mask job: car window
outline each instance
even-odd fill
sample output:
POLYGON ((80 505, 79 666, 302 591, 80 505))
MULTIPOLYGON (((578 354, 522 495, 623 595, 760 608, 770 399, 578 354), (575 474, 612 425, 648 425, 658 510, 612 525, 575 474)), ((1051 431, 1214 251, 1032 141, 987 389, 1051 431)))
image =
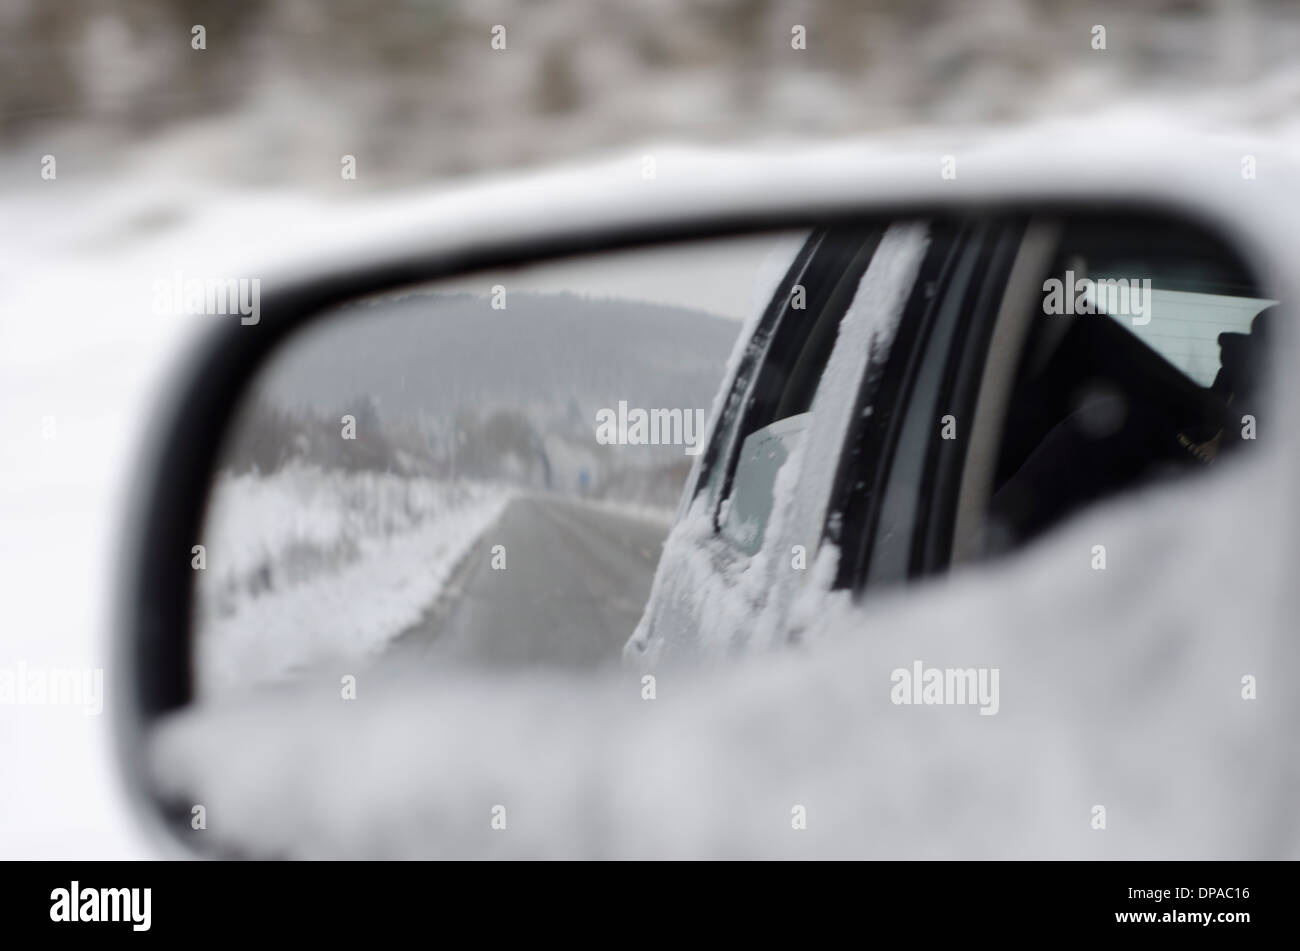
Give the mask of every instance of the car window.
POLYGON ((1035 223, 1033 242, 1013 219, 936 245, 921 279, 931 292, 908 303, 915 358, 895 366, 898 417, 862 424, 854 465, 841 478, 843 518, 838 518, 846 552, 836 584, 876 586, 946 569, 959 549, 964 559, 990 556, 1023 545, 1092 503, 1149 480, 1199 471, 1250 443, 1243 420, 1257 420, 1276 307, 1241 260, 1216 239, 1189 228, 1171 229, 1161 221, 1080 218, 1072 223, 1035 223), (971 465, 988 470, 976 518, 957 517, 971 465), (990 407, 1001 407, 994 426, 972 425, 990 407), (993 328, 1014 324, 1022 329, 994 341, 993 328), (992 360, 994 345, 1011 353, 992 360))
POLYGON ((752 554, 760 549, 772 509, 774 479, 790 453, 795 450, 811 423, 810 409, 817 387, 835 344, 839 325, 879 243, 882 228, 832 230, 826 234, 796 287, 782 288, 783 310, 764 349, 762 359, 741 407, 727 465, 711 478, 718 496, 715 524, 722 536, 741 553, 752 554))
POLYGON ((1028 542, 1090 504, 1138 484, 1197 472, 1244 447, 1242 420, 1259 415, 1275 300, 1264 294, 1244 264, 1218 241, 1191 228, 1174 230, 1155 222, 1081 222, 1065 227, 1055 259, 1044 279, 1041 305, 1028 315, 1029 329, 996 447, 996 469, 979 549, 992 555, 1028 542))
POLYGON ((1150 291, 1150 315, 1133 318, 1122 305, 1121 295, 1107 293, 1106 288, 1120 286, 1127 278, 1111 275, 1099 275, 1087 294, 1095 300, 1098 313, 1106 314, 1199 385, 1209 388, 1221 367, 1218 335, 1223 332, 1247 334, 1256 315, 1278 301, 1260 297, 1178 290, 1154 287, 1150 291), (1103 287, 1099 298, 1096 287, 1103 287))
POLYGON ((726 501, 720 520, 722 532, 739 550, 748 555, 755 554, 760 548, 774 505, 774 493, 777 475, 789 457, 802 444, 811 420, 811 414, 806 412, 784 417, 750 434, 743 442, 730 496, 726 501))
POLYGON ((710 443, 703 457, 695 495, 704 494, 708 511, 716 512, 721 491, 729 473, 730 449, 738 444, 737 433, 745 417, 745 406, 757 375, 763 365, 775 329, 788 309, 797 301, 797 290, 804 287, 804 276, 826 235, 825 230, 819 229, 810 234, 776 288, 745 347, 710 443))

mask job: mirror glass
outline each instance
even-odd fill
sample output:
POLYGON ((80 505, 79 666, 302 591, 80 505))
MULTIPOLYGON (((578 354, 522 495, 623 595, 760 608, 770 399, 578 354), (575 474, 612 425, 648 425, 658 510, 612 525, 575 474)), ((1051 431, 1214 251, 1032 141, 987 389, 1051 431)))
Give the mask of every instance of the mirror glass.
POLYGON ((301 676, 346 662, 590 669, 615 663, 644 608, 658 560, 730 354, 746 317, 764 307, 807 235, 780 234, 601 255, 412 288, 349 304, 322 318, 280 350, 261 374, 242 407, 215 477, 195 617, 195 686, 203 697, 301 676))
MULTIPOLYGON (((1279 304, 1232 246, 1188 223, 1149 216, 1049 212, 860 222, 604 252, 459 277, 343 303, 311 322, 274 351, 241 401, 220 455, 196 560, 192 652, 194 705, 160 725, 152 753, 159 793, 187 835, 202 810, 221 808, 221 824, 195 848, 253 855, 626 854, 694 849, 702 839, 656 839, 655 797, 619 796, 620 783, 680 798, 760 782, 761 764, 794 754, 784 730, 737 731, 735 716, 801 718, 817 708, 768 688, 752 693, 728 673, 748 654, 771 658, 831 620, 871 611, 880 590, 996 560, 1037 543, 1096 506, 1141 486, 1160 493, 1252 453, 1265 418, 1265 372, 1279 304), (534 823, 516 837, 491 839, 517 807, 523 824, 581 807, 595 782, 648 836, 624 838, 616 821, 579 836, 534 823), (653 778, 612 751, 610 737, 662 696, 669 670, 679 713, 652 729, 653 778), (662 752, 688 736, 705 751, 684 762, 662 752), (712 682, 727 683, 736 706, 713 703, 712 682), (393 811, 420 814, 414 832, 393 811)), ((869 773, 809 754, 801 769, 846 797, 869 773)), ((997 680, 981 681, 980 712, 998 716, 997 680)), ((739 852, 785 849, 759 836, 739 852)))

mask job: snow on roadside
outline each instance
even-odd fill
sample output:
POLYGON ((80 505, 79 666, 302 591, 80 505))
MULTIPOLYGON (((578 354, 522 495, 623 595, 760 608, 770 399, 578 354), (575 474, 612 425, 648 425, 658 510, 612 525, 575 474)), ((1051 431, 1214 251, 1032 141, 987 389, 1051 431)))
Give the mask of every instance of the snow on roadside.
POLYGON ((285 677, 304 667, 334 660, 355 659, 377 651, 418 620, 462 558, 501 513, 512 494, 508 488, 479 484, 451 483, 372 472, 326 471, 314 466, 293 465, 269 475, 224 475, 216 485, 206 533, 208 563, 199 583, 196 634, 196 671, 199 693, 210 697, 285 677))

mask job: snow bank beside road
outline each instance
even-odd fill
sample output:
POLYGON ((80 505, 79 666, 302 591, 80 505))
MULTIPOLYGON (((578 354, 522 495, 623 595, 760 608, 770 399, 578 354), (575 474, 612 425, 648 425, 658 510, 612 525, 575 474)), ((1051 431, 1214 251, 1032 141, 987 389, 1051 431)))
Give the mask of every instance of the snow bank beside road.
POLYGON ((347 472, 294 464, 269 475, 223 476, 217 483, 205 533, 207 567, 199 580, 196 617, 196 670, 199 692, 209 697, 284 677, 308 665, 368 656, 415 622, 477 539, 498 518, 510 496, 508 489, 480 484, 450 483, 371 472, 347 472))

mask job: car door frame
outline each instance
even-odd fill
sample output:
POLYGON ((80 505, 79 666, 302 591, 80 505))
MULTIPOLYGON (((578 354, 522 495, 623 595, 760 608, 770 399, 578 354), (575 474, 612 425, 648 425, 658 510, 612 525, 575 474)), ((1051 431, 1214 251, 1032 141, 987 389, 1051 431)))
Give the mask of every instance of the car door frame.
MULTIPOLYGON (((1025 227, 1021 218, 1011 215, 992 219, 984 236, 977 234, 980 216, 954 217, 940 223, 955 230, 947 247, 937 247, 914 286, 889 365, 880 369, 883 378, 873 398, 870 381, 864 378, 855 403, 857 426, 848 436, 834 484, 830 511, 838 516, 828 520, 827 537, 842 548, 832 587, 850 589, 860 598, 865 588, 886 495, 897 468, 900 440, 912 408, 911 399, 925 360, 942 359, 945 365, 937 404, 962 419, 977 390, 984 351, 1010 263, 1025 227), (932 333, 961 261, 967 254, 974 254, 977 279, 964 289, 957 329, 940 354, 931 352, 932 333)), ((925 504, 937 492, 951 494, 965 460, 966 439, 942 440, 938 416, 926 445, 916 518, 906 529, 910 537, 906 574, 907 578, 937 570, 946 563, 940 525, 951 519, 952 504, 925 504)))

